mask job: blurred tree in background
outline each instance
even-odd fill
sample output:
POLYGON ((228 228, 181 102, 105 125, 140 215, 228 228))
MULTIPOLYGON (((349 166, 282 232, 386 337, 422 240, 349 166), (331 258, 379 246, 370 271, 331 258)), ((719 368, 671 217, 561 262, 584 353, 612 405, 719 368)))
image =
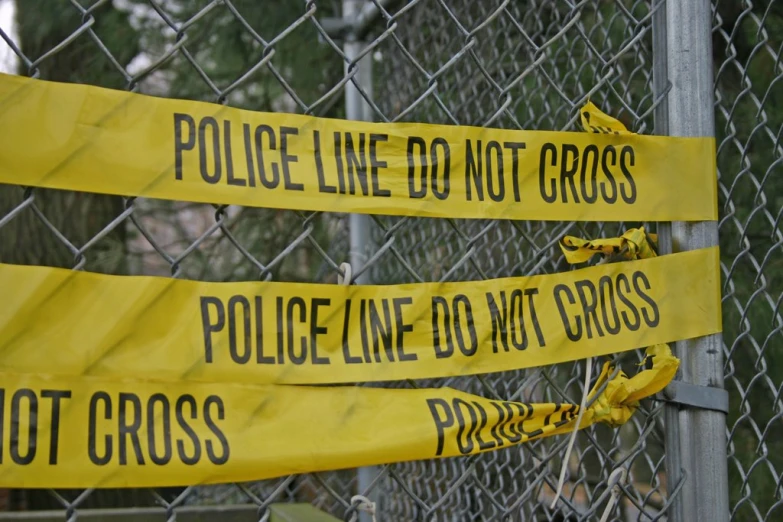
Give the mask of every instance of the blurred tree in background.
MULTIPOLYGON (((140 37, 142 52, 130 71, 139 77, 139 91, 171 97, 221 103, 235 107, 265 112, 306 112, 323 116, 338 117, 343 114, 343 90, 323 98, 343 78, 343 65, 340 55, 324 42, 319 43, 319 33, 307 15, 314 15, 313 7, 308 11, 304 2, 278 0, 261 3, 251 0, 236 0, 229 6, 207 8, 208 2, 192 0, 153 4, 139 0, 123 2, 140 37), (195 20, 187 26, 186 40, 181 49, 172 53, 183 37, 174 30, 188 20, 195 20)), ((209 218, 201 227, 172 218, 168 223, 178 229, 169 233, 174 238, 170 246, 173 253, 184 250, 219 216, 225 219, 225 231, 233 237, 233 242, 223 233, 214 234, 199 249, 184 260, 181 267, 187 276, 204 280, 245 280, 259 278, 258 268, 247 256, 267 265, 290 245, 299 241, 296 252, 275 265, 271 273, 277 279, 301 281, 334 277, 313 247, 313 243, 335 246, 335 255, 347 256, 347 244, 336 240, 348 238, 342 218, 335 215, 318 215, 304 223, 302 217, 292 212, 261 208, 214 208, 203 205, 185 205, 189 209, 209 218), (234 241, 246 248, 242 253, 233 246, 234 241)), ((336 16, 340 2, 319 2, 316 9, 318 18, 336 16)), ((149 201, 144 203, 155 213, 164 208, 182 210, 183 205, 149 201)))
MULTIPOLYGON (((52 227, 65 236, 78 249, 94 237, 122 211, 122 198, 62 191, 36 189, 34 193, 36 205, 49 221, 52 227)), ((40 264, 61 267, 73 267, 78 263, 77 257, 41 220, 30 207, 20 213, 6 226, 0 228, 0 260, 7 263, 40 264)), ((73 34, 83 22, 81 13, 70 5, 56 5, 48 0, 26 0, 16 3, 16 25, 21 51, 33 62, 44 56, 73 34)), ((103 53, 96 52, 95 43, 85 34, 81 34, 75 41, 47 57, 31 69, 21 62, 19 73, 23 75, 37 73, 41 79, 91 84, 120 89, 125 83, 122 76, 103 53)), ((128 63, 139 51, 139 34, 129 25, 127 14, 112 8, 108 2, 95 11, 96 22, 92 29, 105 35, 107 46, 116 50, 115 58, 121 63, 128 63)), ((111 273, 121 272, 124 259, 124 230, 120 227, 113 230, 95 245, 87 254, 87 267, 93 270, 111 273)), ((18 187, 3 187, 0 191, 0 214, 6 214, 23 201, 23 190, 18 187)))
POLYGON ((783 129, 783 2, 767 0, 753 3, 736 0, 718 0, 715 4, 713 47, 716 88, 716 135, 718 167, 722 189, 719 195, 721 257, 729 272, 724 274, 723 301, 723 339, 730 351, 726 366, 726 387, 730 393, 730 413, 727 421, 731 436, 729 448, 729 487, 734 521, 746 521, 762 519, 773 520, 781 517, 781 490, 780 477, 783 472, 783 439, 778 435, 782 429, 783 341, 781 318, 781 300, 783 296, 783 239, 781 232, 783 213, 783 150, 781 140, 783 129))

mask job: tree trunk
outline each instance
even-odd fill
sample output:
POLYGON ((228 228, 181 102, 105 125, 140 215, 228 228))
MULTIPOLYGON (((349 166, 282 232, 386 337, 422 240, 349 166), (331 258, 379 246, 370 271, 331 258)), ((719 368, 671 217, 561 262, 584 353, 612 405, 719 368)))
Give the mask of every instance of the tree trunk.
MULTIPOLYGON (((0 221, 31 196, 36 207, 49 223, 45 222, 29 204, 0 228, 0 262, 5 263, 62 267, 74 267, 81 259, 51 229, 56 229, 78 250, 104 229, 124 209, 121 197, 41 189, 26 191, 21 187, 0 184, 0 221)), ((21 0, 16 2, 16 27, 19 37, 18 45, 26 57, 34 61, 58 45, 82 25, 82 14, 67 2, 54 2, 50 0, 21 0)), ((87 34, 83 33, 59 52, 45 59, 37 68, 40 79, 65 82, 84 83, 122 89, 126 84, 123 76, 87 34)), ((121 64, 127 64, 138 52, 138 39, 125 14, 114 9, 110 2, 93 12, 96 20, 92 27, 121 64)), ((121 223, 84 252, 85 270, 113 273, 125 273, 125 224, 121 223)), ((48 492, 38 490, 0 489, 0 510, 53 509, 62 508, 48 492)), ((20 63, 19 75, 33 75, 35 71, 20 63)))

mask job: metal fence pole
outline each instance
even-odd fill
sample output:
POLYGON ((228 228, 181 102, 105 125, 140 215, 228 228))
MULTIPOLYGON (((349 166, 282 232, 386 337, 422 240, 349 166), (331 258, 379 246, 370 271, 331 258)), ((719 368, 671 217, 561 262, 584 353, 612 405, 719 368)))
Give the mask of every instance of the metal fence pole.
MULTIPOLYGON (((350 261, 354 273, 359 271, 363 267, 366 260, 370 240, 369 219, 366 215, 356 214, 351 214, 349 218, 350 242, 350 261)), ((364 120, 371 119, 371 109, 353 82, 347 82, 345 89, 346 118, 350 120, 364 120)), ((368 95, 372 92, 372 68, 371 59, 369 54, 358 63, 354 79, 368 95)), ((343 49, 346 56, 351 62, 361 53, 366 45, 361 41, 357 40, 353 32, 348 32, 343 49)), ((343 0, 343 17, 348 23, 361 12, 365 0, 343 0)), ((366 271, 355 282, 359 284, 367 284, 370 280, 366 271)), ((346 74, 349 73, 350 64, 346 64, 346 74)))
MULTIPOLYGON (((660 96, 669 85, 671 89, 656 113, 656 133, 677 136, 715 136, 713 105, 714 96, 711 30, 711 0, 668 1, 664 4, 660 2, 654 19, 655 89, 660 96)), ((683 478, 683 489, 674 497, 669 514, 670 520, 681 522, 704 520, 717 522, 729 520, 729 504, 726 441, 726 415, 722 412, 670 402, 666 407, 665 422, 667 481, 670 494, 683 478)), ((682 362, 678 381, 703 387, 722 390, 724 386, 723 349, 721 334, 678 342, 675 351, 682 362)), ((676 222, 660 227, 661 250, 675 252, 718 245, 717 222, 688 223, 676 222)), ((717 390, 705 390, 716 394, 717 390)))
MULTIPOLYGON (((350 263, 354 274, 362 269, 367 261, 371 238, 370 233, 370 221, 367 215, 351 214, 349 218, 350 248, 350 263)), ((366 102, 354 83, 349 81, 345 88, 346 118, 350 120, 368 120, 372 119, 371 107, 366 102)), ((356 65, 357 69, 354 78, 364 92, 371 96, 372 88, 372 69, 371 54, 361 59, 356 65)), ((345 74, 350 73, 351 64, 365 48, 365 43, 357 37, 355 31, 348 31, 346 35, 343 50, 347 59, 351 62, 346 64, 345 74)), ((366 4, 365 0, 343 0, 343 22, 350 26, 362 12, 366 4)), ((363 494, 374 480, 378 472, 377 467, 365 467, 357 469, 357 490, 359 494, 363 494)), ((358 284, 368 284, 370 280, 368 271, 362 274, 354 281, 358 284)), ((366 512, 359 512, 359 522, 370 522, 371 518, 366 512)), ((371 495, 367 495, 371 501, 378 502, 371 495)))

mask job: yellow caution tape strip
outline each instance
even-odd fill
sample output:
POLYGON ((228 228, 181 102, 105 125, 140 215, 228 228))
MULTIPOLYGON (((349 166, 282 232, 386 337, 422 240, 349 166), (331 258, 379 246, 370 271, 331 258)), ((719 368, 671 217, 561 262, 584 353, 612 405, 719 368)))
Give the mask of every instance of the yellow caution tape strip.
POLYGON ((577 264, 587 261, 597 254, 601 254, 610 258, 630 259, 644 259, 657 256, 657 234, 648 234, 643 227, 626 231, 621 237, 587 240, 571 236, 566 236, 561 239, 559 244, 567 262, 571 264, 577 264))
POLYGON ((172 381, 184 380, 288 384, 315 384, 381 381, 457 376, 548 365, 721 332, 718 249, 714 247, 642 260, 606 264, 557 274, 471 282, 352 286, 269 282, 211 283, 142 276, 113 276, 44 267, 0 265, 0 285, 4 296, 0 312, 0 372, 37 373, 141 378, 172 381))
POLYGON ((6 131, 0 143, 0 183, 164 199, 289 209, 435 217, 589 221, 693 221, 717 219, 717 189, 714 139, 634 135, 589 103, 580 114, 588 132, 525 131, 411 123, 377 124, 298 115, 251 112, 208 103, 166 99, 82 85, 57 83, 0 74, 0 125, 6 131))
POLYGON ((611 134, 632 134, 621 122, 614 118, 606 114, 596 107, 592 102, 588 101, 582 109, 580 115, 581 122, 584 129, 589 132, 611 134))
MULTIPOLYGON (((246 385, 231 383, 158 383, 139 380, 34 374, 0 374, 0 487, 28 488, 153 487, 251 481, 293 474, 406 461, 475 454, 572 431, 579 406, 572 404, 532 404, 488 399, 450 389, 380 389, 356 387, 313 387, 246 385)), ((677 369, 677 362, 664 346, 652 356, 652 367, 629 379, 623 373, 608 381, 613 369, 606 363, 590 395, 594 400, 582 417, 581 428, 600 422, 616 425, 628 420, 638 405, 638 400, 662 389, 677 369)))
MULTIPOLYGON (((596 254, 603 254, 607 260, 619 257, 625 259, 648 259, 656 257, 657 234, 647 234, 643 226, 637 229, 630 229, 618 238, 612 238, 589 240, 567 236, 559 243, 568 263, 575 264, 585 262, 596 254)), ((619 379, 609 383, 606 393, 607 397, 612 397, 615 393, 630 400, 634 400, 651 395, 663 389, 674 377, 679 361, 672 355, 669 347, 665 344, 647 347, 645 360, 639 365, 645 365, 649 358, 654 360, 653 365, 660 364, 661 359, 672 362, 665 364, 667 371, 655 374, 642 372, 634 378, 635 391, 630 391, 623 380, 619 379), (653 387, 658 391, 650 391, 653 387)), ((627 418, 616 417, 620 422, 624 422, 627 418)), ((608 399, 611 404, 613 399, 608 399)))

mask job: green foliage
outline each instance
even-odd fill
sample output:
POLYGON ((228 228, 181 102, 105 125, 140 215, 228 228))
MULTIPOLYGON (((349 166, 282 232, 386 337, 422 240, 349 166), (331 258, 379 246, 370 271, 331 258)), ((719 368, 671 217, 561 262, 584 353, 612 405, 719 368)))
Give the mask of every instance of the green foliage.
POLYGON ((757 520, 755 509, 770 520, 779 518, 781 494, 779 475, 783 470, 783 440, 777 435, 782 427, 780 394, 783 372, 780 299, 783 292, 783 253, 780 235, 783 186, 780 133, 783 126, 783 71, 780 65, 780 54, 783 50, 783 4, 762 2, 752 6, 745 2, 719 0, 716 4, 716 25, 719 29, 712 34, 718 99, 716 106, 716 136, 720 182, 727 192, 719 194, 721 259, 729 272, 724 281, 724 341, 729 349, 725 384, 731 394, 731 410, 727 421, 731 433, 729 468, 729 485, 734 521, 757 520))
MULTIPOLYGON (((80 12, 66 2, 46 0, 24 0, 16 4, 16 19, 22 50, 33 63, 54 49, 87 24, 80 12)), ((100 51, 94 40, 85 31, 58 52, 51 54, 32 70, 27 70, 22 64, 20 74, 33 74, 37 68, 41 78, 50 80, 97 85, 113 88, 123 88, 126 83, 121 72, 106 54, 100 51)), ((94 23, 91 28, 101 36, 101 40, 121 66, 127 65, 139 52, 138 32, 131 27, 127 13, 114 9, 111 3, 105 3, 93 11, 94 23)))
MULTIPOLYGON (((285 108, 287 112, 303 112, 303 108, 292 96, 292 92, 308 108, 343 77, 343 63, 338 53, 325 42, 318 44, 319 34, 311 19, 336 16, 335 3, 319 2, 308 11, 305 2, 282 0, 259 2, 252 0, 237 0, 232 2, 233 10, 220 5, 197 16, 208 3, 203 1, 189 0, 176 3, 176 10, 168 3, 159 8, 175 24, 189 23, 186 33, 185 53, 177 52, 162 66, 167 82, 167 96, 206 101, 222 101, 222 97, 203 79, 202 71, 220 92, 234 85, 227 98, 228 105, 260 111, 270 111, 285 108)), ((161 57, 178 42, 178 35, 158 16, 149 16, 140 21, 144 51, 154 57, 161 57)), ((315 108, 322 115, 327 106, 315 108)))

